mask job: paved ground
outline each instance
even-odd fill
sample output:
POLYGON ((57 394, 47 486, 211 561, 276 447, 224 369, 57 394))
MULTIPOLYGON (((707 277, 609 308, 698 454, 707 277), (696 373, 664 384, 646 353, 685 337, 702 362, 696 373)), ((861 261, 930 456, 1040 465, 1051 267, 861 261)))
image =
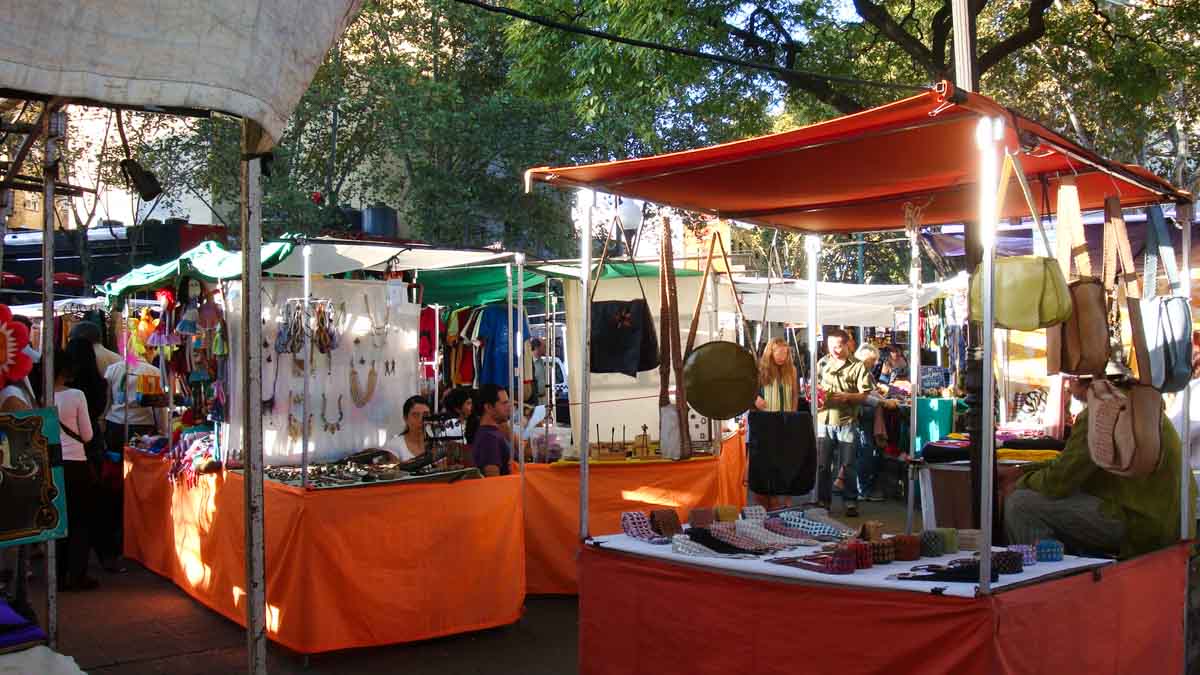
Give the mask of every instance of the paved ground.
MULTIPOLYGON (((244 672, 245 654, 243 629, 202 606, 166 580, 130 562, 128 574, 114 576, 95 571, 104 586, 93 592, 60 594, 60 651, 75 658, 84 670, 95 675, 190 675, 244 672)), ((478 675, 501 673, 568 675, 577 671, 577 606, 575 597, 533 596, 527 599, 525 616, 517 625, 409 645, 339 652, 311 657, 306 667, 304 658, 273 644, 268 652, 270 673, 404 673, 408 675, 478 675)), ((902 531, 904 518, 903 505, 898 502, 862 504, 863 518, 884 520, 887 531, 902 531)))

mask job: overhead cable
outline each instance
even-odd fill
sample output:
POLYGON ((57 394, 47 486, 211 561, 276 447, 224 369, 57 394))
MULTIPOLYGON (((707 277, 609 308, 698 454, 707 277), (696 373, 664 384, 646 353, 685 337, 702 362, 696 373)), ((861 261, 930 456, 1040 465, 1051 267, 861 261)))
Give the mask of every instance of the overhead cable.
POLYGON ((456 2, 557 30, 596 38, 631 46, 653 50, 771 73, 792 78, 803 77, 850 85, 868 86, 907 92, 924 92, 930 90, 929 86, 875 81, 836 75, 797 70, 680 47, 631 38, 571 24, 476 0, 453 0, 456 2))

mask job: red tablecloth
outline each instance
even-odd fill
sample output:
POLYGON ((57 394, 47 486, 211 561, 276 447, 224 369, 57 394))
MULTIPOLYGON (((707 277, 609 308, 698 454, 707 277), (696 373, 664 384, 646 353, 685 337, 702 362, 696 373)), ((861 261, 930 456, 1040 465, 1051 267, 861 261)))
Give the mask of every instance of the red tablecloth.
POLYGON ((805 673, 949 673, 965 675, 1080 673, 1121 675, 1181 672, 1184 651, 1183 616, 1187 582, 1187 546, 1182 545, 1106 568, 969 600, 899 591, 860 590, 832 585, 813 585, 738 576, 587 547, 580 557, 580 674, 633 675, 754 673, 758 675, 805 673))

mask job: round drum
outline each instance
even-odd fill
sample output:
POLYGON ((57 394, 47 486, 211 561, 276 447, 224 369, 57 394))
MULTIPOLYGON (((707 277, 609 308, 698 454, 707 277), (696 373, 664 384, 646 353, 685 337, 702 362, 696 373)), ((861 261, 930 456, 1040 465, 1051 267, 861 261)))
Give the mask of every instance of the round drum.
POLYGON ((713 341, 701 345, 693 350, 684 362, 684 378, 688 404, 700 414, 712 419, 730 419, 753 407, 758 391, 758 376, 756 360, 751 353, 736 343, 725 341, 713 341))

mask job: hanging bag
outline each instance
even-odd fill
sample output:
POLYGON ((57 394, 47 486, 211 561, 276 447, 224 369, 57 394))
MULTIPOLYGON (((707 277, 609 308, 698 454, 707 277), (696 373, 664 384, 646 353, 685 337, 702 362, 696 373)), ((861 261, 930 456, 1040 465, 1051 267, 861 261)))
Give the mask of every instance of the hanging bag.
POLYGON ((1097 375, 1103 373, 1109 357, 1107 309, 1104 282, 1093 276, 1084 234, 1077 190, 1073 177, 1064 177, 1059 189, 1058 204, 1057 261, 1062 275, 1070 278, 1072 259, 1079 274, 1067 284, 1072 307, 1071 314, 1062 325, 1048 327, 1047 332, 1047 374, 1097 375))
MULTIPOLYGON (((1029 331, 1058 325, 1068 320, 1072 313, 1071 297, 1065 277, 1066 271, 1053 259, 1041 256, 1008 256, 995 259, 994 319, 996 326, 1014 330, 1029 331), (1034 311, 1031 311, 1031 301, 1035 301, 1034 311)), ((1001 173, 997 200, 998 208, 1002 208, 1006 201, 1008 187, 1015 173, 1032 218, 1048 250, 1049 243, 1030 189, 1019 162, 1015 156, 1006 153, 1001 173)), ((971 320, 982 321, 981 281, 978 269, 970 278, 971 320)))
POLYGON ((1103 470, 1123 477, 1143 477, 1154 472, 1161 461, 1161 427, 1162 401, 1160 392, 1143 385, 1134 385, 1127 391, 1122 391, 1105 379, 1098 379, 1088 389, 1088 447, 1093 462, 1103 470))
POLYGON ((1144 276, 1143 297, 1138 303, 1141 322, 1142 339, 1134 343, 1139 371, 1139 382, 1164 393, 1181 392, 1188 384, 1191 374, 1192 343, 1191 334, 1192 319, 1188 299, 1179 294, 1180 283, 1175 263, 1174 250, 1161 208, 1156 205, 1148 209, 1143 272, 1144 276), (1169 295, 1157 296, 1157 271, 1160 258, 1168 281, 1169 295))
POLYGON ((1108 302, 1107 317, 1109 328, 1109 358, 1106 371, 1132 377, 1139 382, 1141 367, 1137 356, 1149 354, 1144 340, 1148 330, 1152 329, 1153 318, 1142 316, 1141 288, 1119 200, 1115 197, 1108 197, 1105 202, 1104 248, 1102 273, 1108 302))

